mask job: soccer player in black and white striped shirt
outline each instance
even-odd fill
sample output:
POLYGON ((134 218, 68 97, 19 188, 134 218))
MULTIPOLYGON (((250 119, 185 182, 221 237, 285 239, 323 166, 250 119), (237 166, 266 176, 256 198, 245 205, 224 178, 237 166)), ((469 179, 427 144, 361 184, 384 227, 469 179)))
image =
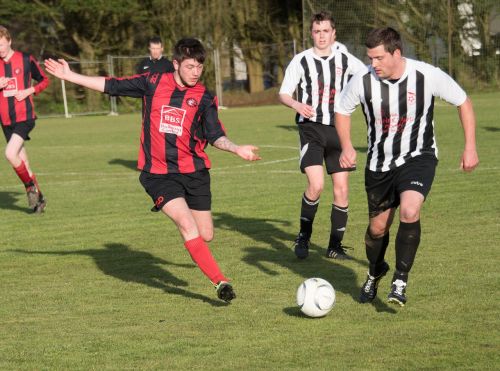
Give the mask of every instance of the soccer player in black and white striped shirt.
POLYGON ((395 239, 396 265, 388 300, 402 306, 406 303, 406 288, 409 274, 419 245, 421 232, 420 221, 420 211, 433 182, 438 154, 433 123, 434 99, 438 97, 458 107, 458 114, 464 130, 465 145, 461 160, 461 168, 468 172, 474 170, 479 161, 476 149, 475 128, 475 116, 471 102, 464 91, 449 75, 432 65, 403 57, 402 41, 398 32, 391 28, 380 28, 372 31, 366 39, 367 54, 371 62, 369 69, 354 76, 338 98, 336 104, 336 124, 343 152, 340 158, 341 167, 350 168, 356 164, 356 153, 350 140, 350 116, 358 104, 362 105, 367 124, 368 152, 365 173, 365 186, 368 197, 369 223, 365 238, 369 270, 367 278, 361 289, 360 302, 370 302, 375 298, 379 281, 390 269, 384 258, 389 241, 389 232, 396 209, 400 208, 400 225, 395 239))
POLYGON ((332 15, 327 12, 320 12, 311 17, 311 33, 313 41, 313 47, 295 56, 287 67, 284 79, 279 93, 281 102, 297 111, 296 120, 298 125, 300 138, 300 170, 307 175, 308 185, 302 197, 300 224, 300 231, 295 242, 295 255, 302 260, 308 256, 309 241, 312 233, 312 226, 318 207, 319 199, 324 187, 323 161, 332 179, 334 199, 331 214, 331 234, 326 256, 330 258, 344 259, 349 258, 341 244, 347 223, 348 201, 348 171, 353 169, 344 169, 339 166, 340 145, 334 124, 334 103, 337 95, 347 83, 350 77, 359 70, 366 68, 362 62, 347 52, 342 44, 335 44, 335 25, 332 15), (298 100, 293 99, 294 92, 298 87, 298 100))

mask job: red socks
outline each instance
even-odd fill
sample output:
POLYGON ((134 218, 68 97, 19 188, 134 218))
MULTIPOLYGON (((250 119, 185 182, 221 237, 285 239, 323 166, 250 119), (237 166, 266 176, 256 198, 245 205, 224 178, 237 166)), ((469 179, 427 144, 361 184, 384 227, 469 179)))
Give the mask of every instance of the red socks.
POLYGON ((198 266, 202 271, 210 280, 214 285, 221 281, 228 281, 220 270, 205 241, 200 237, 198 237, 187 241, 184 244, 190 255, 192 259, 198 266))
POLYGON ((33 181, 33 179, 29 174, 24 162, 20 162, 22 163, 17 167, 14 168, 15 171, 18 176, 25 185, 33 181))

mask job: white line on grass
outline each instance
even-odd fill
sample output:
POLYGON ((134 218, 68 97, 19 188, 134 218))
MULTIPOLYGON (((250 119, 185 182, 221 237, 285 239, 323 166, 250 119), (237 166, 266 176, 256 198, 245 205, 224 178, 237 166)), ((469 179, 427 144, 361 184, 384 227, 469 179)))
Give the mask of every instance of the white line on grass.
MULTIPOLYGON (((106 180, 106 179, 119 177, 120 179, 124 178, 137 178, 139 171, 113 172, 65 172, 63 176, 81 176, 86 177, 93 176, 97 178, 93 180, 106 180)), ((288 158, 264 162, 254 162, 247 164, 232 166, 213 168, 212 167, 211 172, 227 174, 231 174, 232 170, 236 170, 244 168, 253 167, 258 165, 263 166, 292 161, 298 161, 298 156, 288 158)), ((495 172, 500 170, 500 167, 477 167, 472 174, 475 172, 495 172)), ((297 173, 297 170, 267 170, 266 173, 281 174, 288 174, 297 173)), ((438 172, 443 172, 458 173, 463 171, 458 168, 438 168, 438 172)), ((14 183, 0 186, 0 190, 6 190, 18 187, 19 183, 14 183)), ((62 175, 59 173, 45 172, 41 172, 36 174, 40 177, 62 175)), ((59 184, 78 183, 80 180, 70 180, 68 181, 60 181, 50 182, 50 184, 59 184)), ((262 173, 260 170, 256 169, 244 172, 249 174, 262 173)))

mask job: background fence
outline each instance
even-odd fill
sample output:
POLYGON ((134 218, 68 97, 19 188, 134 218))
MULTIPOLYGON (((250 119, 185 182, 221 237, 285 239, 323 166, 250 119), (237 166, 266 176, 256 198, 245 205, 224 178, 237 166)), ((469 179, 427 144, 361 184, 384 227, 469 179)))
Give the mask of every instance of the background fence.
MULTIPOLYGON (((351 52, 366 63, 364 40, 368 31, 376 26, 391 25, 400 31, 404 40, 404 55, 426 61, 440 67, 451 75, 468 91, 500 90, 500 4, 491 12, 491 1, 451 0, 414 1, 410 0, 389 1, 383 0, 352 1, 338 0, 303 0, 302 40, 293 40, 283 43, 262 44, 257 42, 250 49, 235 45, 226 45, 209 51, 202 80, 218 97, 221 106, 231 107, 243 105, 274 104, 278 102, 277 93, 287 65, 295 53, 310 47, 309 22, 311 14, 323 9, 331 10, 337 22, 337 39, 346 45, 351 52)), ((37 96, 37 111, 39 116, 67 116, 89 114, 141 112, 141 103, 140 99, 114 98, 82 88, 70 83, 64 84, 50 77, 52 82, 47 91, 37 96)), ((70 63, 73 69, 84 74, 109 76, 127 76, 135 73, 135 66, 143 56, 123 56, 109 55, 105 60, 74 62, 70 63)))

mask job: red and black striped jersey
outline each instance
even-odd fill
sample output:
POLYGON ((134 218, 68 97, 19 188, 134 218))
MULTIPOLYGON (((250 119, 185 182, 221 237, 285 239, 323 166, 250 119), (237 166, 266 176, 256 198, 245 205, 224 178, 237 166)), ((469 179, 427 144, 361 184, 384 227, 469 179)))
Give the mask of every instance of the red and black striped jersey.
POLYGON ((175 82, 173 73, 154 73, 137 75, 124 78, 106 78, 104 91, 110 95, 143 98, 143 114, 138 163, 138 168, 144 171, 155 174, 180 173, 190 173, 204 169, 209 169, 211 164, 205 150, 208 143, 212 144, 219 138, 225 135, 225 130, 218 118, 217 105, 217 100, 203 85, 199 83, 192 87, 181 87, 175 82))
POLYGON ((16 123, 30 121, 36 119, 33 100, 33 94, 22 101, 17 101, 15 95, 18 91, 27 89, 32 86, 32 79, 38 82, 33 86, 35 90, 35 94, 38 94, 49 86, 49 80, 34 57, 26 53, 15 51, 7 63, 2 59, 0 59, 0 76, 10 78, 8 86, 3 89, 0 94, 0 116, 2 124, 6 126, 16 123))

